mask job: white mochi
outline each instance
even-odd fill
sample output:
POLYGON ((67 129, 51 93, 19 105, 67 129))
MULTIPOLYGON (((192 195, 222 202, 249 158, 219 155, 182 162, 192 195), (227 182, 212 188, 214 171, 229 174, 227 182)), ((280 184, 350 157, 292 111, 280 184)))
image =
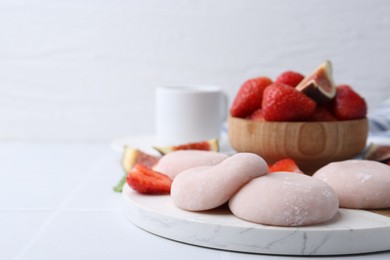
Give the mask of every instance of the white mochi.
POLYGON ((238 153, 226 159, 216 166, 193 168, 182 172, 174 178, 171 188, 171 196, 174 203, 179 208, 191 211, 200 211, 212 209, 222 205, 228 201, 232 195, 246 183, 254 178, 267 173, 268 167, 266 163, 260 156, 249 153, 238 153))
POLYGON ((327 183, 337 192, 340 202, 340 207, 356 209, 373 209, 390 208, 390 167, 387 165, 379 162, 366 160, 348 160, 344 161, 331 163, 319 169, 313 176, 314 177, 327 183))
POLYGON ((230 156, 220 153, 211 151, 191 150, 177 150, 179 151, 174 151, 167 154, 162 157, 153 169, 169 176, 172 180, 181 172, 188 169, 201 166, 212 166, 218 164, 230 156))
POLYGON ((319 180, 306 175, 294 173, 280 172, 275 172, 252 180, 240 189, 229 201, 229 207, 233 214, 239 218, 252 222, 262 224, 278 226, 300 226, 316 224, 328 221, 334 217, 337 213, 339 204, 337 195, 329 185, 319 180))

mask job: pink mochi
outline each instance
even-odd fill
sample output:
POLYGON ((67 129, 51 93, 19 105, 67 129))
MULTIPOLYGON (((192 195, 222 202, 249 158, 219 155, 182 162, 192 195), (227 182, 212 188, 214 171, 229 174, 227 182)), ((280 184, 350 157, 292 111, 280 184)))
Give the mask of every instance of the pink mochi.
POLYGON ((182 209, 192 211, 202 211, 212 209, 222 205, 228 201, 242 186, 253 178, 258 177, 267 173, 268 167, 266 163, 260 156, 250 153, 238 153, 226 159, 219 164, 215 166, 193 168, 182 172, 174 178, 171 188, 171 197, 175 205, 182 209))
POLYGON ((328 183, 335 191, 338 195, 340 202, 340 207, 356 209, 375 209, 390 208, 390 166, 379 162, 366 160, 348 160, 344 161, 331 163, 319 169, 313 176, 313 177, 328 183))
POLYGON ((169 176, 172 180, 181 172, 188 169, 201 166, 212 166, 218 164, 230 156, 220 153, 211 151, 191 150, 177 150, 179 151, 174 151, 167 154, 162 157, 154 168, 154 170, 161 172, 169 176))
POLYGON ((337 195, 329 185, 315 178, 306 175, 288 172, 275 172, 252 180, 240 189, 229 201, 229 207, 233 214, 239 218, 252 222, 261 224, 277 226, 300 226, 311 225, 325 222, 333 218, 337 213, 339 204, 337 195))

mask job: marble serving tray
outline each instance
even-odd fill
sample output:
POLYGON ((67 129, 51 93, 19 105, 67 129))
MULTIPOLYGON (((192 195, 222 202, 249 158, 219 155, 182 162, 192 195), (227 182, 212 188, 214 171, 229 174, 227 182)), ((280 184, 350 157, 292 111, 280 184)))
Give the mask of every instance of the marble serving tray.
POLYGON ((124 213, 128 220, 140 228, 162 237, 194 245, 232 251, 265 254, 292 255, 332 255, 353 254, 375 252, 390 250, 390 217, 372 212, 361 210, 340 209, 337 215, 331 221, 324 224, 304 227, 279 227, 256 224, 242 220, 232 215, 227 206, 203 212, 192 212, 181 210, 174 205, 169 195, 149 196, 136 193, 126 184, 123 190, 124 208, 124 213))

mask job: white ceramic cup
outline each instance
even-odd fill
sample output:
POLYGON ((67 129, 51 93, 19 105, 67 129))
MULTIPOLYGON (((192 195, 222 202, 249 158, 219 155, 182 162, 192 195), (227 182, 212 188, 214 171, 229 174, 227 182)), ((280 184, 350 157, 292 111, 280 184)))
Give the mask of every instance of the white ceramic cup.
POLYGON ((200 85, 198 86, 164 86, 156 88, 156 131, 157 139, 160 144, 171 145, 208 140, 214 138, 219 138, 223 122, 226 118, 227 114, 227 95, 217 86, 200 85))

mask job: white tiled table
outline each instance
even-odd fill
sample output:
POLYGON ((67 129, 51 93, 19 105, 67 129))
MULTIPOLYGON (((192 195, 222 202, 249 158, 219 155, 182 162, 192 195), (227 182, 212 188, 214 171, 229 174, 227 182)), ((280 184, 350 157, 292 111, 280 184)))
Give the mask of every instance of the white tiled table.
MULTIPOLYGON (((108 143, 28 143, 2 142, 0 146, 0 260, 19 259, 155 259, 278 259, 283 257, 239 253, 210 249, 184 244, 159 237, 137 228, 126 219, 122 212, 122 199, 121 194, 113 192, 112 188, 123 174, 119 163, 121 154, 113 150, 108 143)), ((390 251, 367 255, 345 256, 339 258, 366 259, 390 259, 390 251)), ((340 257, 322 257, 320 259, 337 259, 340 257)), ((290 257, 295 260, 300 257, 290 257)))

